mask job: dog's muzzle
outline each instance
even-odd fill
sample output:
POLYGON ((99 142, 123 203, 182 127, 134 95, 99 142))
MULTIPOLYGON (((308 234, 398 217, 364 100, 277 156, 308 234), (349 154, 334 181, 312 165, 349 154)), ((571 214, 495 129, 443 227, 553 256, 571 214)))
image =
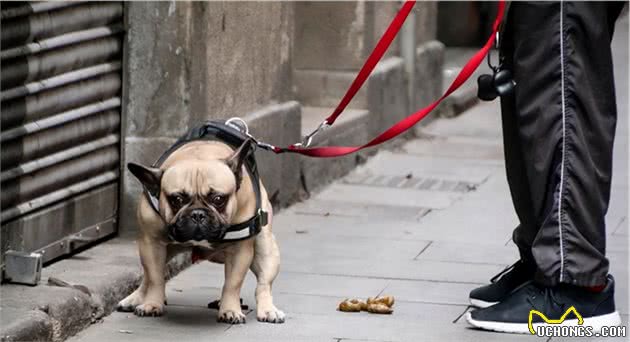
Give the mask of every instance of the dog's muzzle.
POLYGON ((197 208, 192 210, 186 214, 179 217, 174 224, 169 225, 168 231, 169 235, 174 241, 183 243, 189 241, 219 241, 223 239, 228 226, 217 217, 211 214, 209 210, 201 208, 197 208))

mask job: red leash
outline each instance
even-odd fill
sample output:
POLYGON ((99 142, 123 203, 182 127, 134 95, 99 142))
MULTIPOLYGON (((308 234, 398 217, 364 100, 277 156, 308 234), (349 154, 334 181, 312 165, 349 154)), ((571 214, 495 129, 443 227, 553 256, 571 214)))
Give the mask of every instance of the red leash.
POLYGON ((272 147, 273 151, 277 153, 289 152, 314 157, 335 157, 350 154, 365 148, 383 143, 403 133, 425 117, 448 96, 462 85, 473 73, 481 63, 492 47, 505 10, 505 0, 499 0, 497 14, 493 27, 492 33, 485 45, 467 62, 445 93, 433 103, 398 122, 369 142, 361 146, 329 146, 308 148, 312 137, 320 131, 333 124, 359 90, 396 36, 414 5, 416 1, 406 1, 403 6, 377 44, 348 90, 334 111, 315 131, 308 135, 302 143, 292 145, 287 148, 272 147))

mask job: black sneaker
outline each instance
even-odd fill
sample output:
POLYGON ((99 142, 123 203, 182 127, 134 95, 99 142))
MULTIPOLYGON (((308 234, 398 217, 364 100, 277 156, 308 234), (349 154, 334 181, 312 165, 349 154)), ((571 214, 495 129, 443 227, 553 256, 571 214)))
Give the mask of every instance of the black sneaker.
POLYGON ((515 289, 527 282, 533 279, 535 271, 535 265, 519 260, 514 264, 493 277, 490 284, 477 288, 471 291, 469 296, 469 300, 472 306, 483 308, 493 305, 501 301, 505 298, 515 289))
POLYGON ((569 313, 564 320, 556 324, 567 325, 576 325, 578 321, 575 310, 582 316, 584 326, 592 326, 594 333, 600 332, 603 326, 618 326, 621 322, 619 314, 615 309, 614 298, 614 279, 609 274, 606 286, 601 292, 595 293, 583 288, 562 284, 552 288, 539 286, 532 281, 527 283, 516 290, 505 299, 499 303, 490 307, 469 312, 466 317, 468 322, 475 327, 488 330, 511 333, 531 333, 529 325, 529 317, 532 310, 539 311, 532 314, 532 328, 535 332, 536 326, 546 324, 540 314, 544 315, 549 320, 558 320, 574 306, 574 313, 569 313))

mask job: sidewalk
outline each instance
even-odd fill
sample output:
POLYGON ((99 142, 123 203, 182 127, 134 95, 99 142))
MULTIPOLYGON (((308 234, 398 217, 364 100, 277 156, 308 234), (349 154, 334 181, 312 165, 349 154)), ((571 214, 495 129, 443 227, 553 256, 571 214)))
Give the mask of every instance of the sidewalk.
MULTIPOLYGON (((223 279, 222 266, 203 262, 186 270, 169 282, 167 288, 168 303, 166 316, 158 318, 139 318, 127 313, 115 313, 75 337, 71 341, 151 341, 162 340, 195 341, 206 339, 214 341, 405 341, 438 340, 476 341, 537 340, 534 336, 498 334, 469 329, 462 316, 468 309, 468 292, 519 258, 509 237, 516 223, 503 170, 498 103, 477 105, 459 118, 436 121, 425 130, 430 139, 411 140, 398 150, 380 152, 365 165, 306 201, 293 206, 275 217, 274 228, 282 253, 281 273, 274 284, 275 303, 288 314, 287 322, 281 325, 258 323, 251 311, 246 325, 232 326, 216 323, 216 311, 207 309, 207 303, 219 297, 223 279), (374 296, 387 293, 396 297, 395 313, 391 316, 336 312, 336 304, 344 298, 374 296)), ((628 321, 628 294, 627 230, 615 229, 623 219, 627 205, 623 187, 616 186, 609 215, 609 255, 614 273, 618 281, 617 302, 624 321, 628 321)), ((627 152, 627 122, 624 118, 620 123, 617 155, 619 168, 628 163, 620 153, 627 152)), ((245 303, 253 308, 255 279, 250 273, 242 292, 245 303)), ((618 173, 615 180, 623 185, 623 175, 618 173)))
MULTIPOLYGON (((74 337, 70 341, 200 341, 427 341, 438 340, 471 341, 541 340, 533 336, 496 334, 470 329, 462 318, 468 308, 468 292, 517 259, 516 249, 510 240, 511 232, 516 223, 504 174, 498 102, 479 104, 455 119, 435 121, 425 129, 425 138, 410 141, 397 150, 380 152, 365 165, 307 200, 279 213, 274 219, 274 230, 282 252, 281 272, 274 285, 275 303, 288 314, 286 324, 274 325, 257 322, 253 313, 249 312, 247 325, 233 326, 216 323, 216 311, 206 309, 207 303, 219 297, 223 279, 223 266, 203 262, 186 270, 167 284, 167 315, 159 318, 140 318, 128 313, 115 313, 74 337), (387 293, 396 297, 395 313, 388 316, 359 313, 342 313, 335 310, 337 303, 345 298, 374 296, 387 293)), ((616 31, 615 55, 619 117, 615 149, 613 187, 608 217, 608 240, 607 253, 617 282, 616 301, 624 322, 628 322, 628 144, 627 17, 620 21, 625 27, 616 31)), ((249 274, 241 296, 251 309, 254 305, 254 277, 249 274)))

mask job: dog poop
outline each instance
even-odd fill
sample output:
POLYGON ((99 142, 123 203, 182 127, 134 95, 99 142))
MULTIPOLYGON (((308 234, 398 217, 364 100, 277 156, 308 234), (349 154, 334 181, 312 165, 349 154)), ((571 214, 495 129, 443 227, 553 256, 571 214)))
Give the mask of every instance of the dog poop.
POLYGON ((338 304, 338 310, 344 312, 355 312, 366 311, 370 313, 383 314, 391 314, 393 311, 393 306, 395 301, 393 296, 385 296, 381 297, 377 297, 375 298, 369 297, 366 302, 362 301, 358 299, 346 299, 338 304))
POLYGON ((392 308, 384 304, 380 303, 373 303, 367 305, 367 311, 371 313, 384 314, 390 314, 394 311, 393 310, 392 308))
POLYGON ((384 297, 380 297, 374 298, 370 297, 366 300, 368 305, 373 304, 383 304, 386 306, 391 308, 393 306, 395 301, 393 296, 382 296, 384 297))
POLYGON ((338 304, 338 310, 344 312, 360 312, 366 304, 362 302, 357 299, 345 299, 345 300, 338 304))

